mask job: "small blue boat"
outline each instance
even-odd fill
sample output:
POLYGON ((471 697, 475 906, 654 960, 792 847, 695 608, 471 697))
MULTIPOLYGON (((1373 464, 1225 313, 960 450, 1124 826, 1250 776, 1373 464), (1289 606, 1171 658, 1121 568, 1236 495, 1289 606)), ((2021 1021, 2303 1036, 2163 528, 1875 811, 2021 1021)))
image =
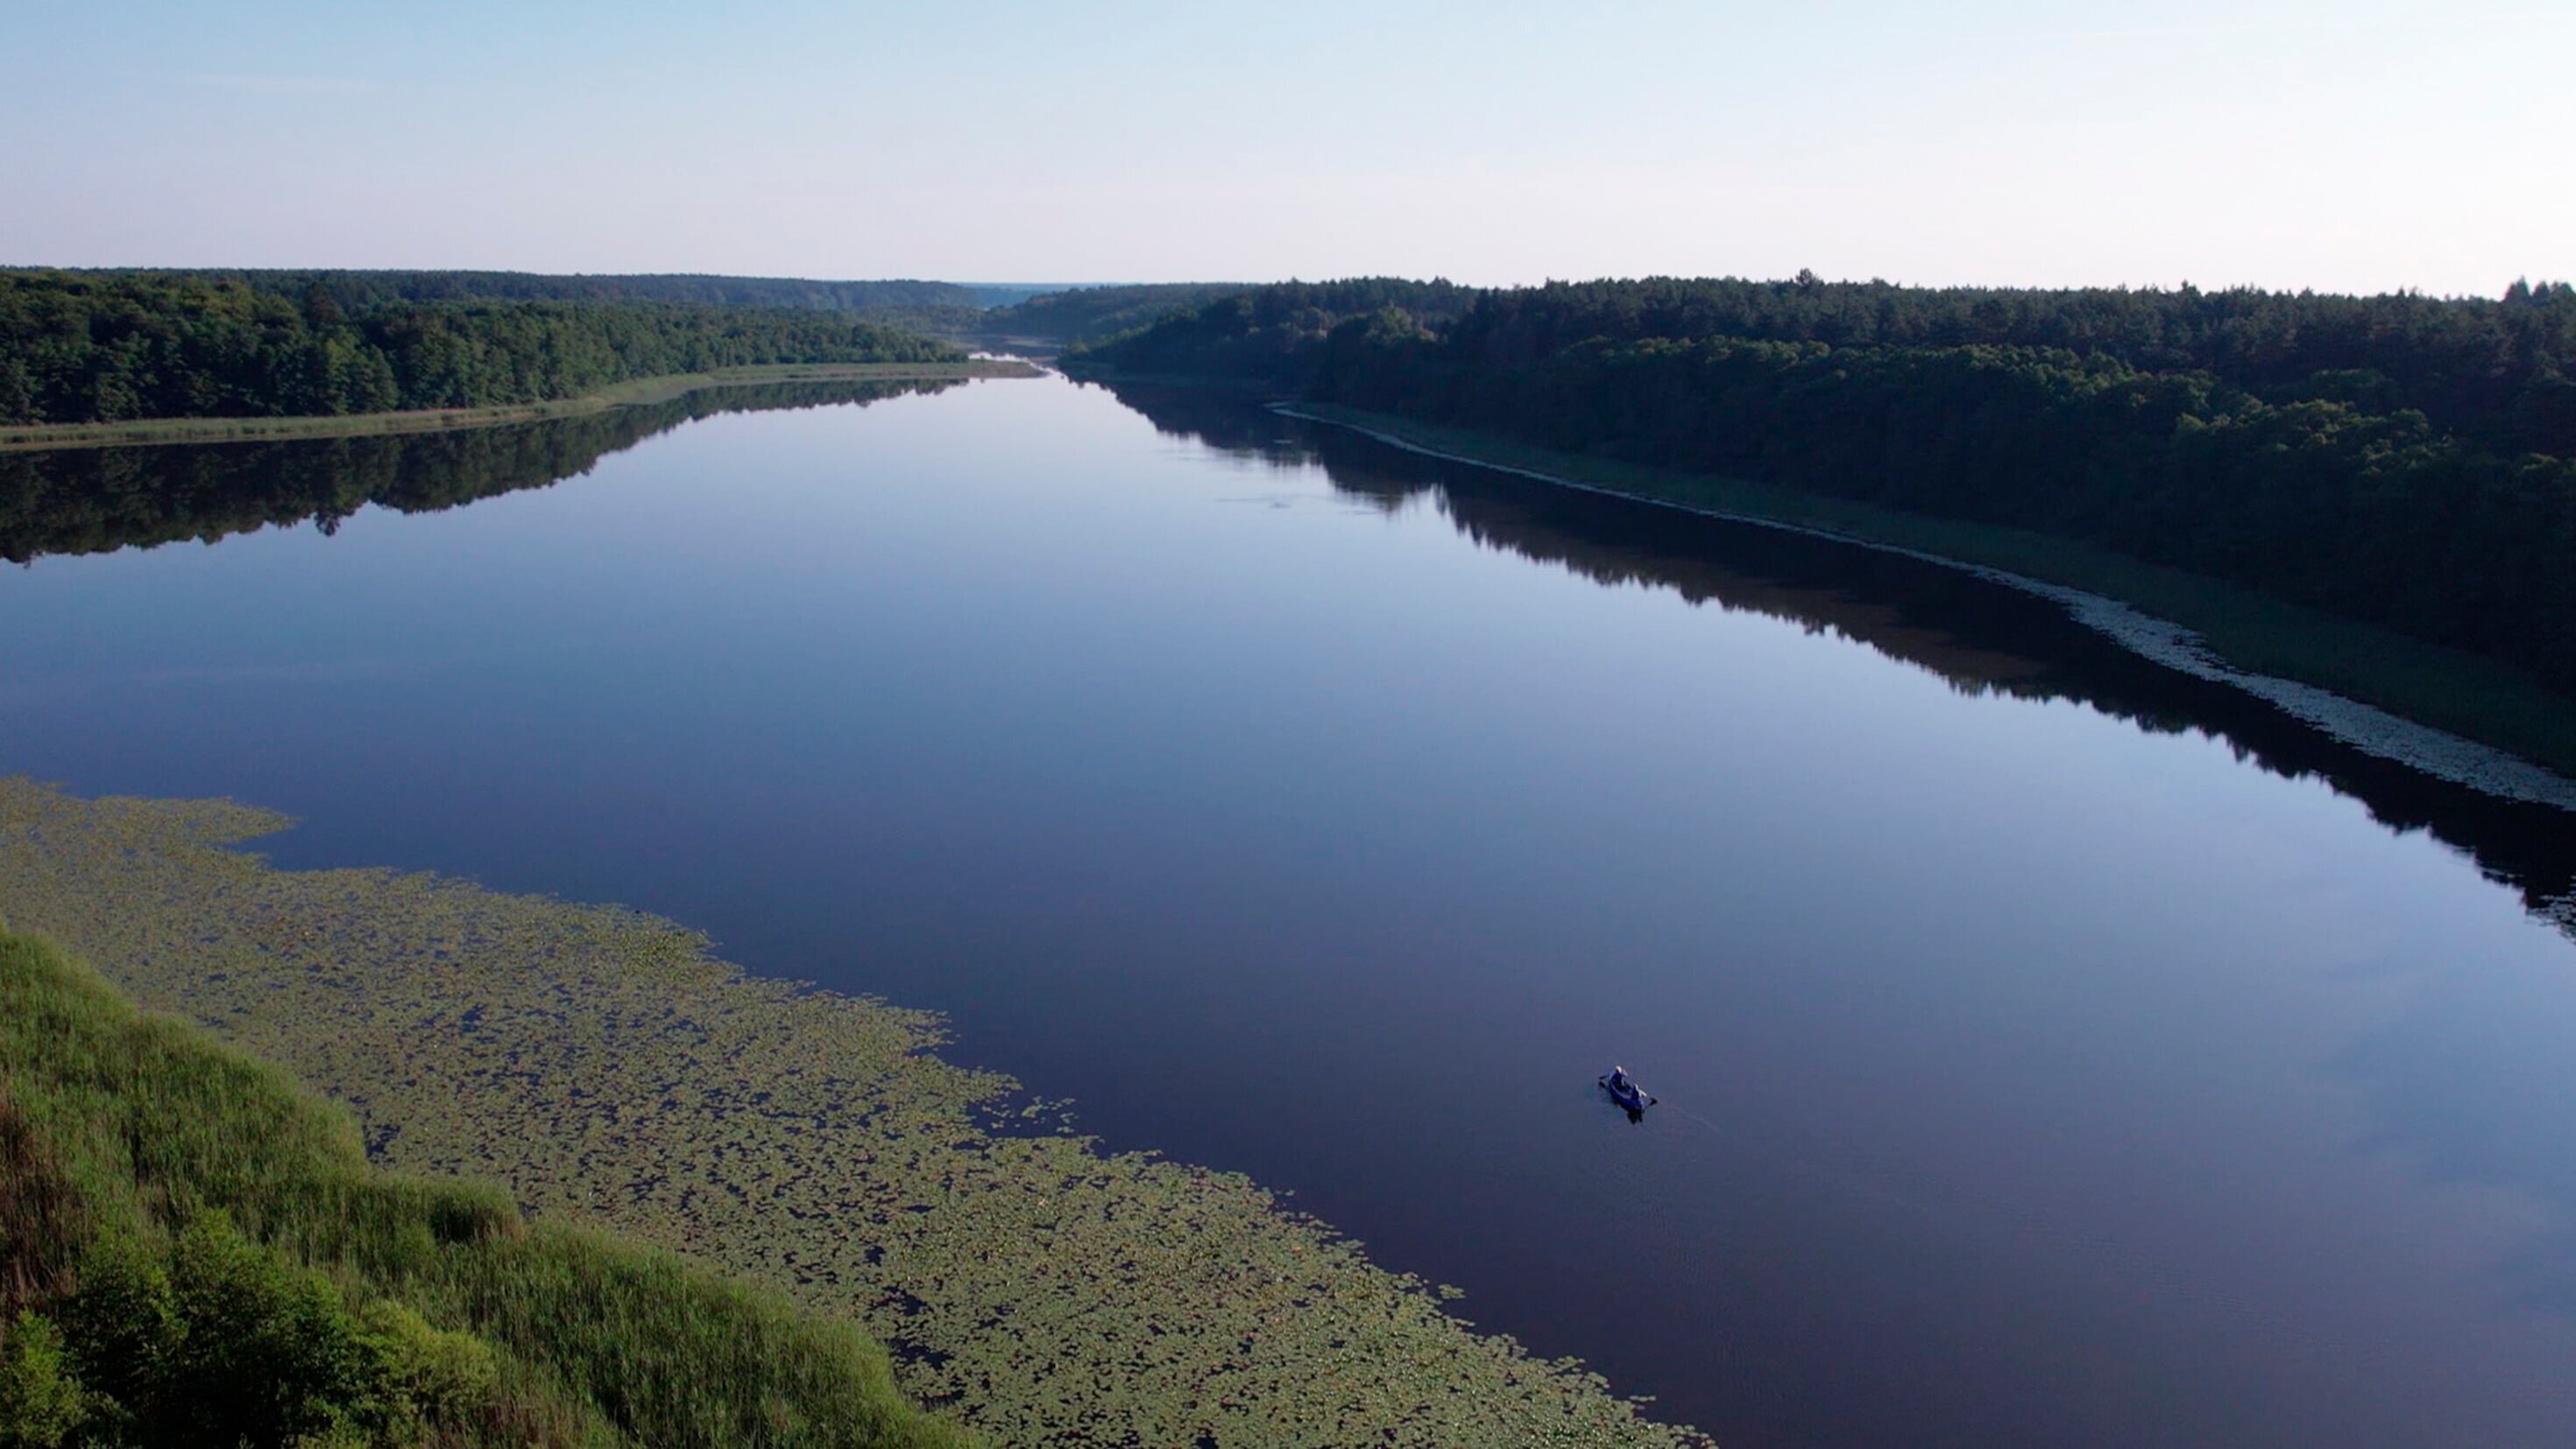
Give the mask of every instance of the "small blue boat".
POLYGON ((1604 1074, 1599 1080, 1601 1086, 1617 1104, 1633 1115, 1641 1115, 1647 1106, 1654 1105, 1657 1099, 1642 1093, 1632 1080, 1622 1079, 1614 1082, 1614 1074, 1604 1074))

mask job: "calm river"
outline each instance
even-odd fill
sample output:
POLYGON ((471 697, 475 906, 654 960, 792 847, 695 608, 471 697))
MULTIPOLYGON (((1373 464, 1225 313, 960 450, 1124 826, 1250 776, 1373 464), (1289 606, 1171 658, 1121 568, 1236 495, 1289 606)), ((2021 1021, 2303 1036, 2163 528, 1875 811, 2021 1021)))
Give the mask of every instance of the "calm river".
POLYGON ((1381 1263, 1465 1288, 1464 1316, 1597 1369, 1735 1449, 1757 1446, 2450 1446, 2576 1444, 2576 817, 2442 786, 2324 741, 2265 706, 2128 657, 2039 601, 1923 564, 1449 466, 1245 409, 1045 380, 635 426, 556 423, 488 438, 0 459, 0 483, 53 501, 17 512, 33 567, 0 573, 0 767, 94 793, 239 796, 308 822, 264 846, 285 864, 435 867, 509 889, 627 902, 708 930, 742 964, 950 1013, 957 1061, 1009 1070, 1107 1141, 1248 1172, 1366 1242, 1381 1263), (124 536, 322 509, 339 524, 80 554, 124 536), (1617 1060, 1666 1103, 1633 1127, 1592 1085, 1617 1060), (174 488, 197 500, 179 523, 149 517, 174 488))

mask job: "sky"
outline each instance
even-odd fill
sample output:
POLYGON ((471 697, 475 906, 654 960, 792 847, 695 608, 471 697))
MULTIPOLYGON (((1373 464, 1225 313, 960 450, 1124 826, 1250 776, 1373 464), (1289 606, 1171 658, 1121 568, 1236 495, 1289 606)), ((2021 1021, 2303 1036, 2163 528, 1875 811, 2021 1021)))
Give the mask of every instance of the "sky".
POLYGON ((1486 285, 1648 274, 1869 277, 1924 284, 2230 286, 2494 295, 2516 278, 2576 278, 2576 0, 2421 3, 1831 3, 1164 3, 575 3, 0 0, 0 264, 510 268, 1042 282, 1437 276, 1486 285))

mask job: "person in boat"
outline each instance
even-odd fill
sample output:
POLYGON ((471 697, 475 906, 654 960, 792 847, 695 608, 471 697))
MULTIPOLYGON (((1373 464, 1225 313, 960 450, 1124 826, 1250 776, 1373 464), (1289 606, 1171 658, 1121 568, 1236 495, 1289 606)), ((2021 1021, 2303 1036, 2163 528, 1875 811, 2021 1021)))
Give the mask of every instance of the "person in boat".
POLYGON ((1614 1065, 1606 1080, 1609 1089, 1616 1094, 1625 1096, 1635 1093, 1636 1089, 1622 1066, 1614 1065))

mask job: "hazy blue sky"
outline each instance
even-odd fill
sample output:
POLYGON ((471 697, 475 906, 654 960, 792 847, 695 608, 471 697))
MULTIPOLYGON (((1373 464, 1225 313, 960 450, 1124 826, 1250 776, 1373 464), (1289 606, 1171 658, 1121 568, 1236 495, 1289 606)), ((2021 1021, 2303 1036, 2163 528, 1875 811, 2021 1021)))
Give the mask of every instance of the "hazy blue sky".
POLYGON ((499 267, 1025 280, 1244 279, 1392 272, 1490 283, 1659 271, 2028 283, 2200 283, 2495 293, 2516 276, 2576 278, 2576 0, 2191 4, 1664 4, 790 3, 161 4, 0 0, 0 263, 499 267))

